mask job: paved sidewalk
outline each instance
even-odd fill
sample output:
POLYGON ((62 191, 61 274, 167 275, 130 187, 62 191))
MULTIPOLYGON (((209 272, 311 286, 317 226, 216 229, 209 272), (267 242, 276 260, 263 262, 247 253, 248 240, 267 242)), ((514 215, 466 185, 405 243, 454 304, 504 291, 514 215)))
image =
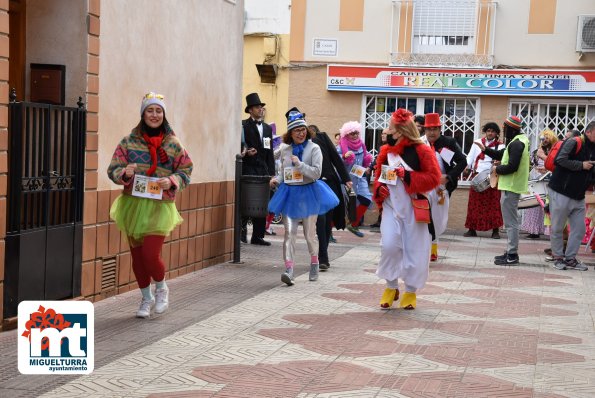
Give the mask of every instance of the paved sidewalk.
MULTIPOLYGON (((221 264, 171 281, 172 309, 165 314, 147 321, 132 318, 139 300, 135 291, 96 304, 96 364, 94 373, 82 377, 22 376, 16 369, 16 332, 0 334, 0 397, 40 396, 49 397, 296 397, 595 397, 595 331, 593 323, 595 272, 556 271, 543 261, 548 242, 521 240, 521 266, 495 267, 491 259, 505 250, 505 239, 463 238, 460 233, 442 237, 439 262, 432 263, 429 282, 418 295, 418 309, 381 311, 377 305, 385 285, 373 273, 379 257, 378 233, 368 232, 363 240, 343 231, 335 234, 340 243, 331 245, 332 268, 316 282, 308 282, 305 246, 301 241, 301 273, 295 286, 288 287, 281 284, 281 236, 272 237, 273 247, 242 246, 243 265, 221 264)), ((582 255, 583 260, 594 262, 593 254, 582 255)))

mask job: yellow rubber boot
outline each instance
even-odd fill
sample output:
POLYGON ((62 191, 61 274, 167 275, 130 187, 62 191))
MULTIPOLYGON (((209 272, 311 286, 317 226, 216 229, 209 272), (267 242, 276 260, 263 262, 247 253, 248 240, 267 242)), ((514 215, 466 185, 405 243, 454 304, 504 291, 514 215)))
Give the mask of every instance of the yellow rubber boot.
POLYGON ((400 308, 402 308, 406 310, 411 310, 415 309, 416 305, 416 293, 412 292, 405 292, 400 302, 400 308))
POLYGON ((397 289, 385 288, 384 292, 380 301, 380 304, 381 308, 386 309, 390 308, 395 300, 398 300, 399 296, 399 290, 397 289))
POLYGON ((437 261, 438 257, 438 247, 437 243, 432 243, 431 250, 431 255, 430 260, 433 261, 437 261))

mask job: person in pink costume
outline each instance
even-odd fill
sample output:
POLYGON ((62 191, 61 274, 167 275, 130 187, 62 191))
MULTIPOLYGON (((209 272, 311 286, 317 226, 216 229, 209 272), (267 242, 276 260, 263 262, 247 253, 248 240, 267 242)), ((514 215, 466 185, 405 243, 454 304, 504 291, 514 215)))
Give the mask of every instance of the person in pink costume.
POLYGON ((366 176, 363 171, 369 167, 374 157, 368 152, 364 142, 361 138, 362 127, 360 123, 356 121, 348 121, 340 129, 341 138, 339 142, 339 150, 345 166, 351 178, 353 185, 353 189, 356 195, 357 201, 356 216, 347 227, 349 231, 362 238, 363 234, 358 228, 364 215, 371 203, 372 197, 366 176))

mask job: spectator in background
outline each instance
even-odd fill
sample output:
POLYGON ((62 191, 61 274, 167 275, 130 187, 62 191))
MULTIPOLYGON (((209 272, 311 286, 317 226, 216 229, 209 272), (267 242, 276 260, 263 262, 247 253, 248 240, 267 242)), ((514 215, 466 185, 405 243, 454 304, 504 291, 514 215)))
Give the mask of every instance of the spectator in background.
POLYGON ((343 162, 350 175, 357 200, 356 217, 347 225, 347 229, 358 237, 363 237, 364 235, 359 229, 360 222, 371 203, 371 194, 369 188, 368 182, 365 175, 365 171, 372 162, 373 157, 368 151, 360 135, 362 131, 362 127, 360 123, 356 121, 351 121, 345 123, 340 130, 341 137, 339 145, 343 162))
POLYGON ((568 138, 575 137, 579 137, 581 134, 579 130, 573 129, 569 129, 566 133, 564 138, 566 139, 568 138))
POLYGON ((415 115, 413 120, 420 135, 420 137, 424 135, 425 133, 424 129, 425 121, 425 116, 423 115, 415 115))
POLYGON ((320 271, 325 271, 329 269, 330 265, 328 254, 328 248, 333 226, 338 229, 345 229, 345 203, 343 199, 342 189, 341 185, 351 188, 352 183, 334 144, 325 132, 320 132, 317 126, 310 124, 308 129, 313 137, 312 141, 320 147, 322 155, 322 167, 320 179, 333 191, 339 200, 339 204, 334 208, 329 210, 327 213, 318 215, 316 225, 319 247, 318 251, 319 267, 320 271))
MULTIPOLYGON (((491 239, 500 239, 499 229, 503 223, 500 205, 500 191, 490 186, 482 192, 478 192, 471 188, 469 190, 468 206, 465 227, 469 229, 464 233, 464 237, 477 237, 477 231, 485 231, 492 230, 491 239)), ((473 145, 467 156, 467 169, 470 174, 470 180, 478 174, 492 169, 493 159, 480 150, 478 146, 473 145)), ((484 125, 482 129, 484 136, 480 140, 485 147, 492 148, 498 150, 504 147, 503 143, 499 141, 500 129, 496 123, 490 122, 484 125)))
MULTIPOLYGON (((242 121, 242 125, 245 144, 242 172, 243 175, 272 176, 275 174, 275 165, 272 142, 272 127, 263 121, 265 103, 261 102, 257 93, 250 93, 246 98, 246 103, 245 112, 251 116, 242 121)), ((266 217, 253 217, 252 222, 253 228, 251 244, 269 246, 270 242, 264 240, 266 224, 266 217)), ((247 229, 248 217, 242 217, 241 241, 247 244, 247 229)))
MULTIPOLYGON (((531 168, 529 176, 531 180, 537 180, 547 172, 544 166, 544 160, 538 155, 539 149, 547 156, 550 150, 558 140, 556 134, 551 130, 547 129, 547 130, 542 131, 539 137, 540 145, 538 149, 534 150, 530 158, 530 164, 531 168)), ((544 218, 545 214, 543 208, 539 206, 523 210, 523 217, 521 227, 522 230, 528 232, 527 239, 538 239, 541 234, 545 233, 545 229, 544 218)))
MULTIPOLYGON (((389 130, 390 129, 386 128, 382 130, 381 135, 381 145, 379 149, 383 147, 382 146, 386 144, 387 140, 387 135, 389 130)), ((378 216, 377 221, 373 224, 369 226, 372 228, 380 228, 382 217, 382 215, 380 211, 378 211, 378 216)), ((370 166, 370 174, 375 173, 375 171, 377 167, 377 157, 376 157, 370 166)))
POLYGON ((441 123, 439 113, 429 113, 425 115, 425 122, 424 127, 425 135, 420 139, 431 147, 435 155, 442 174, 440 180, 440 185, 433 190, 429 195, 432 208, 432 218, 435 230, 435 238, 432 243, 430 261, 437 261, 438 257, 438 248, 439 236, 443 233, 446 228, 448 220, 449 201, 451 193, 458 187, 458 180, 467 165, 467 160, 456 140, 452 137, 448 137, 441 134, 441 123))
POLYGON ((554 170, 548 186, 550 199, 551 233, 550 237, 553 256, 555 260, 553 267, 560 270, 571 269, 585 271, 589 268, 576 258, 586 229, 585 222, 585 191, 593 182, 593 167, 595 160, 595 122, 591 122, 586 126, 584 135, 580 138, 582 144, 577 152, 579 144, 576 139, 568 139, 562 144, 556 157, 554 170), (563 232, 567 222, 570 230, 565 252, 563 248, 563 232))
MULTIPOLYGON (((278 159, 279 155, 279 151, 278 150, 280 146, 281 142, 281 137, 276 134, 276 127, 275 123, 271 123, 273 138, 272 143, 273 141, 273 151, 275 162, 275 174, 277 173, 277 169, 279 161, 278 159)), ((273 228, 272 224, 274 220, 274 214, 270 212, 266 218, 265 229, 265 234, 273 236, 277 234, 276 233, 273 228)), ((271 198, 273 194, 271 190, 271 198)))

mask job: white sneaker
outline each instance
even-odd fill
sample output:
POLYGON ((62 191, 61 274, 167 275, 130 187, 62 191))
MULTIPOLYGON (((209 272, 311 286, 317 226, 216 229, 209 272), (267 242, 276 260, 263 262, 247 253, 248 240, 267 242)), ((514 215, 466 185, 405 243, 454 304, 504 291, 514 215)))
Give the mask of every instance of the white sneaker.
POLYGON ((289 286, 292 286, 294 283, 293 271, 293 267, 289 267, 291 268, 286 268, 286 271, 283 273, 281 277, 281 281, 285 283, 289 286))
POLYGON ((164 312, 168 309, 169 303, 169 289, 166 287, 163 288, 155 290, 155 313, 160 314, 164 312))
POLYGON ((155 303, 155 299, 154 298, 150 299, 142 298, 139 309, 138 310, 136 314, 137 319, 138 318, 145 318, 145 319, 150 317, 151 311, 152 308, 155 303))
POLYGON ((315 263, 317 264, 311 264, 309 275, 309 281, 317 281, 318 279, 319 268, 319 264, 315 263))

